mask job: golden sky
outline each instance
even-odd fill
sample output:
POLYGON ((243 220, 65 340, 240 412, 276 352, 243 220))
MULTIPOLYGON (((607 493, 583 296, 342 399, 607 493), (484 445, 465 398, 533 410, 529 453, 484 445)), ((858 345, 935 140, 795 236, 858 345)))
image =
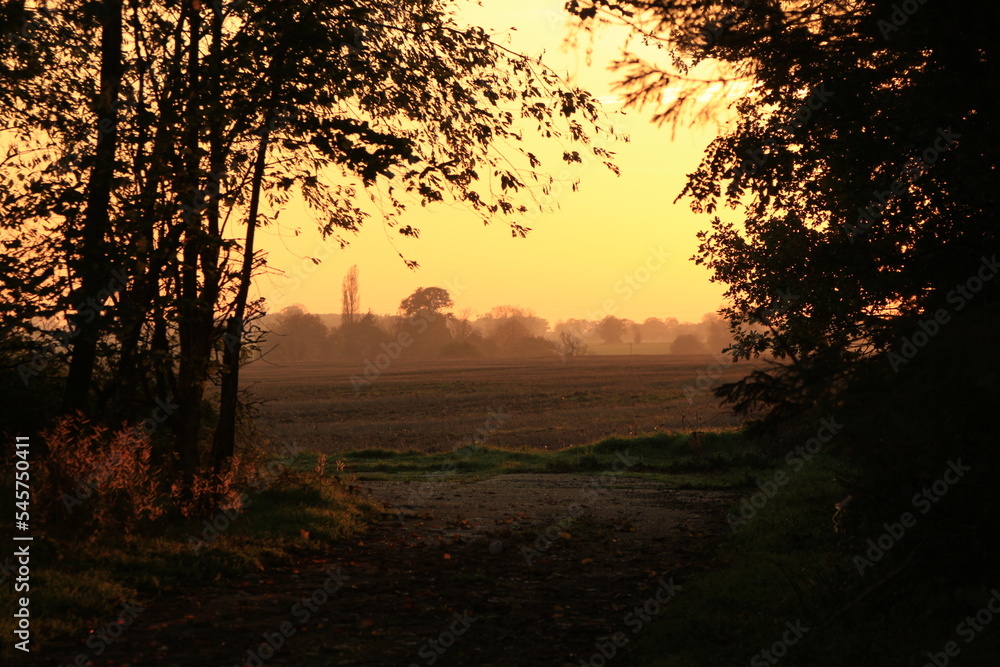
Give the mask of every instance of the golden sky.
MULTIPOLYGON (((359 266, 361 309, 381 314, 395 313, 401 300, 418 287, 441 286, 451 290, 457 312, 467 308, 480 315, 499 305, 513 304, 531 309, 554 324, 568 318, 598 319, 607 313, 641 322, 648 317, 676 317, 683 321, 696 321, 722 303, 723 286, 710 283, 708 270, 689 261, 697 248, 696 232, 709 226, 710 217, 693 215, 686 203, 672 204, 712 136, 708 128, 678 130, 672 141, 670 128, 657 128, 648 122, 652 109, 630 110, 615 124, 624 126, 632 141, 605 145, 616 153, 622 174, 619 178, 599 164, 569 170, 582 181, 576 193, 567 188, 557 199, 557 210, 535 216, 527 224, 533 229, 526 239, 513 239, 503 219, 485 228, 477 214, 448 206, 409 209, 400 222, 420 228, 420 239, 405 238, 373 217, 345 251, 332 243, 324 244, 302 205, 290 204, 281 216, 279 226, 260 230, 258 244, 268 252, 269 265, 286 273, 287 277, 262 276, 256 286, 275 310, 298 302, 314 313, 340 312, 340 282, 352 263, 359 266), (421 263, 419 270, 408 270, 396 252, 421 263), (320 266, 306 258, 323 257, 320 266)), ((484 0, 482 8, 462 1, 464 19, 496 31, 517 27, 506 44, 531 56, 545 51, 544 61, 609 103, 609 110, 619 110, 609 84, 616 78, 607 68, 621 46, 623 33, 601 33, 589 67, 582 51, 569 52, 562 45, 567 32, 562 0, 484 0)), ((542 165, 556 175, 565 168, 564 163, 550 161, 542 165)))

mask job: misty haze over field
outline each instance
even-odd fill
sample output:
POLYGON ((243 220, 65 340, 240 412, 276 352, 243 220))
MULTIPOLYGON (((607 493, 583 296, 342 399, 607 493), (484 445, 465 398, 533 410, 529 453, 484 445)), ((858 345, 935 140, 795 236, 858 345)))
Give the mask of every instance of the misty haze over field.
POLYGON ((336 314, 314 314, 298 303, 262 318, 262 327, 269 332, 262 342, 260 352, 270 362, 364 358, 376 355, 396 342, 407 359, 428 358, 452 358, 581 356, 587 354, 719 354, 733 342, 726 320, 714 313, 707 313, 699 323, 680 322, 675 318, 650 318, 637 322, 607 314, 599 319, 573 319, 551 322, 535 314, 532 310, 512 305, 498 306, 479 316, 468 309, 456 312, 451 296, 446 289, 437 287, 421 288, 402 300, 397 314, 361 313, 360 283, 356 266, 351 268, 343 282, 343 312, 336 314))

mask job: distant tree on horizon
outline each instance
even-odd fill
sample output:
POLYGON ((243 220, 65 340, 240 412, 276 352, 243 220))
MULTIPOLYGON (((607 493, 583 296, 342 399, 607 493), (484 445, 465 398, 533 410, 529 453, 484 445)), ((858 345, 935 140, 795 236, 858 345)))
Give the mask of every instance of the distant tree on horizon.
POLYGON ((332 351, 331 347, 330 332, 318 315, 308 313, 303 306, 296 304, 285 308, 273 316, 262 355, 272 362, 289 361, 315 361, 329 358, 332 351))
POLYGON ((613 316, 608 315, 594 326, 594 331, 604 344, 618 344, 623 342, 623 337, 626 332, 626 326, 623 320, 613 316))
POLYGON ((678 336, 671 345, 671 354, 680 355, 691 355, 706 354, 708 350, 703 340, 695 334, 691 333, 686 333, 678 336))
POLYGON ((404 317, 411 318, 417 316, 423 312, 429 312, 439 316, 441 309, 454 307, 453 300, 446 289, 438 287, 430 287, 426 288, 420 287, 407 297, 400 303, 399 310, 404 317))
POLYGON ((559 339, 556 349, 560 356, 564 357, 585 356, 588 352, 588 347, 584 338, 569 331, 563 331, 559 332, 559 339))
POLYGON ((347 272, 342 283, 342 315, 345 325, 349 327, 355 323, 355 319, 360 309, 360 298, 359 271, 357 265, 352 265, 347 272))

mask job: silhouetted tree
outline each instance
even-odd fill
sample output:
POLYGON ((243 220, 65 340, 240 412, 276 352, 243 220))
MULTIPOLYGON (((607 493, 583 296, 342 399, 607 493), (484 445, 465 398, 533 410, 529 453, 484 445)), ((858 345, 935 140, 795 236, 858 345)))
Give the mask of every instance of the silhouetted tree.
POLYGON ((734 342, 727 321, 716 313, 707 313, 702 320, 702 327, 704 331, 704 339, 709 352, 713 354, 717 354, 721 353, 734 342))
POLYGON ((340 325, 331 333, 332 347, 335 354, 351 358, 362 358, 374 356, 379 353, 381 344, 389 341, 391 337, 387 330, 381 324, 378 317, 370 311, 349 325, 342 319, 340 325))
POLYGON ((940 313, 976 326, 967 313, 996 301, 1000 280, 984 280, 975 306, 959 311, 970 300, 958 293, 981 271, 997 273, 990 261, 998 246, 995 192, 1000 128, 988 110, 1000 107, 1000 58, 994 37, 1000 21, 992 3, 908 3, 874 0, 847 3, 754 1, 739 3, 668 0, 652 3, 641 0, 573 0, 568 6, 587 28, 607 19, 624 23, 675 57, 655 61, 631 49, 618 61, 626 105, 652 105, 657 122, 670 123, 728 113, 735 119, 709 147, 683 192, 696 211, 715 215, 695 258, 713 271, 714 280, 727 284, 725 316, 735 327, 734 355, 748 358, 771 350, 785 365, 721 389, 738 407, 781 406, 775 417, 814 405, 835 388, 844 389, 858 362, 876 361, 889 374, 906 338, 940 313))
POLYGON ((342 308, 343 326, 349 327, 354 324, 358 312, 360 308, 360 299, 359 274, 357 265, 353 265, 348 271, 343 280, 342 287, 342 308))
POLYGON ((434 287, 424 288, 420 287, 402 301, 399 309, 404 317, 413 317, 425 312, 431 313, 435 316, 442 316, 441 309, 449 308, 454 305, 449 293, 444 288, 434 287))
POLYGON ((564 333, 577 337, 585 338, 591 333, 595 323, 585 320, 571 319, 557 323, 554 328, 554 332, 560 335, 564 333))
POLYGON ((416 290, 402 301, 399 308, 401 316, 396 325, 396 334, 404 333, 409 341, 406 354, 411 357, 439 357, 443 350, 454 342, 449 325, 451 314, 440 311, 454 305, 449 293, 443 288, 435 287, 421 288, 416 290))
POLYGON ((587 344, 583 338, 568 331, 562 331, 559 335, 559 341, 557 344, 557 351, 560 355, 565 357, 582 356, 587 355, 587 344))
POLYGON ((273 317, 273 321, 268 323, 269 333, 265 350, 266 358, 271 361, 316 361, 330 356, 331 344, 328 329, 317 315, 310 314, 301 305, 294 305, 285 308, 273 317))
POLYGON ((604 318, 595 326, 594 331, 605 344, 622 343, 626 330, 625 324, 621 319, 609 315, 604 318))
POLYGON ((491 356, 496 353, 496 346, 490 341, 486 340, 482 333, 471 320, 472 310, 466 307, 457 315, 453 315, 447 319, 448 328, 452 338, 452 342, 444 346, 441 351, 442 356, 452 358, 477 358, 487 356, 491 356))
POLYGON ((676 337, 676 330, 679 323, 675 318, 669 318, 662 320, 652 317, 647 319, 640 325, 640 329, 643 339, 647 342, 667 342, 676 337))
POLYGON ((463 342, 469 340, 473 335, 477 333, 474 325, 471 319, 472 309, 466 307, 458 314, 451 317, 448 322, 451 333, 456 342, 463 342))
POLYGON ((695 334, 687 333, 678 336, 671 345, 671 354, 684 355, 705 354, 707 351, 704 341, 695 334))
MULTIPOLYGON (((65 407, 89 406, 99 418, 140 421, 158 399, 180 405, 161 434, 172 431, 173 456, 188 478, 209 459, 221 471, 233 454, 240 365, 248 359, 263 304, 250 298, 252 278, 265 263, 254 242, 258 226, 274 223, 293 195, 321 214, 320 232, 344 245, 367 217, 355 203, 362 189, 379 190, 388 225, 412 237, 420 231, 398 221, 406 203, 396 193, 410 193, 424 204, 440 201, 460 202, 490 219, 505 217, 516 237, 529 231, 521 224, 529 183, 548 184, 537 157, 517 142, 524 134, 523 116, 546 138, 585 142, 601 117, 594 99, 539 63, 496 44, 484 29, 459 25, 445 0, 333 2, 327 1, 140 2, 70 0, 57 5, 5 3, 0 8, 0 26, 31 26, 29 39, 0 40, 0 142, 8 150, 0 161, 5 206, 0 238, 33 262, 15 267, 0 265, 0 302, 20 304, 4 311, 5 322, 50 319, 48 339, 62 335, 47 362, 33 365, 64 377, 65 407), (210 454, 203 448, 204 387, 220 383, 219 419, 210 454)), ((26 325, 10 326, 11 340, 29 340, 26 325)), ((613 168, 607 151, 591 146, 592 154, 613 168)), ((563 160, 579 161, 573 151, 564 151, 563 160)))
POLYGON ((478 319, 475 324, 477 330, 481 331, 486 340, 495 346, 495 353, 506 356, 537 356, 554 352, 554 344, 543 338, 548 329, 548 322, 529 309, 511 305, 496 306, 486 315, 478 319))

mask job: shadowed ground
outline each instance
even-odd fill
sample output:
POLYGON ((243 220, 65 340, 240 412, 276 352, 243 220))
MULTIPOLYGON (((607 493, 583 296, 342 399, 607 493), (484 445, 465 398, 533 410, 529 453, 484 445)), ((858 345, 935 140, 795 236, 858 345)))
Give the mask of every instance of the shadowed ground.
POLYGON ((392 515, 365 534, 319 551, 304 552, 296 565, 262 572, 239 583, 183 591, 177 595, 153 601, 100 657, 81 644, 50 648, 48 665, 86 652, 94 665, 303 665, 578 665, 600 651, 614 652, 619 664, 629 664, 626 652, 665 604, 683 604, 683 584, 692 575, 709 568, 716 544, 729 532, 722 514, 736 496, 731 492, 671 490, 649 480, 561 474, 500 476, 474 483, 362 482, 361 491, 387 506, 392 515), (273 654, 262 646, 267 635, 282 648, 273 654))

